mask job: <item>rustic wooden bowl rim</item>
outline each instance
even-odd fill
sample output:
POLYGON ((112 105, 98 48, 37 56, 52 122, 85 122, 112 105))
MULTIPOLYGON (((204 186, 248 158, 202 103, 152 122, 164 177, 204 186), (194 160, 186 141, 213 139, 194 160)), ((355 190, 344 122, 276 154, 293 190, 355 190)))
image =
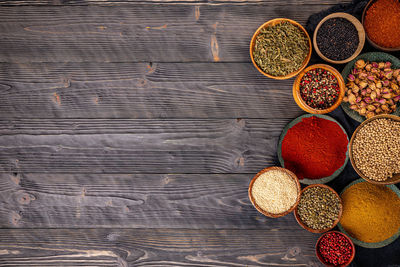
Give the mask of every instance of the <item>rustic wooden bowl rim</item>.
POLYGON ((249 198, 254 207, 261 213, 266 216, 268 217, 275 218, 281 217, 286 215, 293 211, 297 205, 300 199, 300 195, 301 189, 300 184, 296 175, 292 172, 284 168, 273 166, 274 167, 269 167, 262 170, 255 175, 252 179, 249 185, 248 192, 249 198), (297 196, 296 201, 291 208, 284 212, 276 214, 268 212, 264 210, 260 207, 256 203, 252 194, 252 191, 253 185, 256 179, 262 174, 272 170, 277 170, 285 172, 287 174, 295 181, 297 189, 297 196))
POLYGON ((318 247, 321 240, 324 236, 330 233, 335 233, 339 234, 347 239, 351 245, 352 249, 352 254, 350 258, 346 264, 342 265, 339 266, 341 267, 345 267, 349 265, 354 259, 355 255, 355 246, 353 242, 350 237, 346 235, 346 234, 339 231, 329 231, 327 232, 322 234, 318 239, 315 246, 315 249, 317 257, 320 261, 322 263, 326 266, 330 266, 334 267, 334 265, 329 264, 324 261, 318 250, 318 247))
POLYGON ((336 195, 339 200, 340 206, 338 217, 334 222, 332 226, 332 227, 327 228, 323 229, 313 229, 307 226, 301 219, 298 213, 298 204, 294 210, 294 213, 296 220, 300 226, 310 232, 315 233, 323 233, 328 231, 332 229, 337 225, 340 220, 342 213, 343 207, 341 198, 337 192, 332 188, 331 187, 324 184, 311 184, 301 190, 301 194, 300 198, 307 189, 314 187, 321 187, 329 189, 332 192, 336 195))
POLYGON ((365 31, 363 25, 358 19, 351 15, 347 13, 339 12, 335 13, 333 13, 327 16, 320 21, 317 26, 314 32, 313 37, 313 42, 314 48, 318 55, 325 61, 335 64, 343 64, 348 62, 352 60, 360 54, 364 46, 365 42, 365 35, 366 37, 365 31), (349 58, 342 60, 334 60, 330 59, 324 55, 322 53, 319 49, 318 45, 316 40, 318 31, 324 22, 332 18, 344 18, 346 19, 350 22, 356 27, 358 34, 359 42, 358 46, 356 50, 349 58))
POLYGON ((345 84, 344 80, 342 76, 334 67, 324 64, 314 64, 301 71, 294 81, 292 90, 294 99, 298 106, 303 110, 309 113, 314 114, 325 114, 331 112, 337 108, 341 103, 344 97, 345 93, 345 84), (334 104, 330 107, 326 109, 321 110, 313 108, 306 104, 306 103, 303 99, 300 94, 300 84, 301 80, 308 71, 319 68, 320 68, 328 71, 334 75, 338 82, 339 86, 339 94, 338 98, 334 104))
POLYGON ((251 60, 253 64, 259 72, 268 77, 274 79, 279 80, 283 80, 291 78, 295 76, 307 66, 311 58, 312 52, 312 46, 311 39, 308 33, 303 26, 299 23, 293 20, 285 18, 277 18, 270 20, 261 25, 255 32, 252 37, 250 44, 250 54, 251 60), (284 76, 274 76, 264 72, 256 63, 253 56, 253 51, 255 43, 256 38, 261 30, 266 27, 271 25, 275 25, 283 21, 287 21, 296 26, 305 33, 308 40, 309 48, 309 52, 307 56, 303 62, 302 66, 297 70, 284 76))
POLYGON ((400 122, 400 117, 396 116, 397 115, 385 114, 380 114, 366 120, 359 125, 354 132, 350 140, 349 151, 349 156, 351 164, 358 175, 366 181, 375 184, 386 185, 399 183, 400 181, 400 173, 394 174, 393 177, 384 181, 377 181, 370 179, 359 170, 356 165, 354 161, 353 154, 353 147, 352 149, 354 139, 360 129, 370 122, 377 119, 383 118, 392 119, 392 120, 400 122))
MULTIPOLYGON (((384 247, 394 242, 400 235, 400 228, 397 233, 385 240, 378 242, 374 243, 370 243, 364 242, 358 239, 353 237, 347 233, 343 227, 339 222, 337 226, 341 232, 347 235, 353 242, 355 244, 362 247, 367 248, 379 248, 384 247)), ((340 196, 353 185, 363 182, 367 182, 365 180, 360 178, 354 181, 349 184, 341 191, 340 196)), ((390 185, 381 185, 387 187, 390 189, 400 198, 400 189, 396 186, 392 184, 390 185)))
MULTIPOLYGON (((399 47, 391 48, 381 46, 377 44, 369 38, 368 33, 365 29, 365 34, 366 38, 371 45, 376 48, 383 51, 390 52, 400 51, 400 45, 399 47)), ((376 0, 370 0, 365 7, 362 14, 362 24, 364 28, 365 18, 366 13, 367 11, 370 7, 376 0)))

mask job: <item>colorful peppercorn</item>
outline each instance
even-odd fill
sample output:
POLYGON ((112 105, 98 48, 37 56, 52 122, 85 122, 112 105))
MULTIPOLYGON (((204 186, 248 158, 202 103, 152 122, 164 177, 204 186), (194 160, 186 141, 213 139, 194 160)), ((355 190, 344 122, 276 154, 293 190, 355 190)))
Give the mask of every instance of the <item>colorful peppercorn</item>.
POLYGON ((339 84, 337 78, 333 74, 326 70, 320 68, 316 68, 309 71, 305 73, 300 82, 300 94, 302 98, 306 103, 306 104, 312 108, 322 110, 331 107, 337 100, 339 96, 339 84))
POLYGON ((353 253, 353 248, 349 240, 342 234, 334 232, 329 232, 322 236, 317 245, 317 249, 325 264, 330 264, 336 266, 347 264, 351 258, 353 253))

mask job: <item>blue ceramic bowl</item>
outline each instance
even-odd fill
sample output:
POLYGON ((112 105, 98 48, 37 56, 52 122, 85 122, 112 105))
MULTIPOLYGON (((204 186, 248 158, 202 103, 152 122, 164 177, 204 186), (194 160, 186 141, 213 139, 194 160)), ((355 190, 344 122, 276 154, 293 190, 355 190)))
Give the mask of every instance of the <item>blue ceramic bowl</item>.
MULTIPOLYGON (((337 226, 338 226, 339 230, 348 236, 353 242, 355 244, 362 247, 369 248, 380 248, 388 245, 395 241, 400 235, 400 230, 395 234, 389 238, 380 242, 373 243, 369 243, 361 241, 353 237, 346 232, 339 222, 337 226)), ((340 194, 340 196, 349 188, 354 185, 361 182, 366 182, 365 180, 361 179, 357 179, 345 187, 340 194)), ((400 190, 394 185, 383 185, 381 186, 386 186, 396 193, 400 199, 400 190)))
POLYGON ((336 123, 343 131, 347 138, 348 143, 347 147, 346 156, 345 160, 342 166, 334 172, 331 176, 325 177, 318 179, 308 179, 310 178, 299 179, 300 183, 309 185, 312 184, 323 184, 327 183, 331 181, 339 175, 344 169, 349 159, 349 139, 347 134, 344 128, 340 124, 340 123, 331 117, 326 115, 312 114, 305 114, 295 119, 285 126, 280 137, 278 144, 278 153, 277 151, 279 161, 282 167, 285 168, 284 161, 282 155, 282 143, 287 132, 291 128, 298 123, 304 118, 314 116, 320 118, 326 119, 336 123))

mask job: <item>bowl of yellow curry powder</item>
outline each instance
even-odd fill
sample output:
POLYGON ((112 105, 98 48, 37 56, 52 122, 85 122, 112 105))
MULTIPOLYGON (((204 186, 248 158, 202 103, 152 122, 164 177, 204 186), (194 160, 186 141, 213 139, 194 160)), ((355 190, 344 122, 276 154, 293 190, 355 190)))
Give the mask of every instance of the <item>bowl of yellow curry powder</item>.
POLYGON ((388 245, 397 239, 400 234, 400 190, 394 185, 381 185, 369 183, 362 179, 359 179, 349 184, 342 192, 341 196, 343 208, 342 216, 338 225, 339 229, 350 237, 353 242, 357 245, 368 248, 380 248, 388 245))

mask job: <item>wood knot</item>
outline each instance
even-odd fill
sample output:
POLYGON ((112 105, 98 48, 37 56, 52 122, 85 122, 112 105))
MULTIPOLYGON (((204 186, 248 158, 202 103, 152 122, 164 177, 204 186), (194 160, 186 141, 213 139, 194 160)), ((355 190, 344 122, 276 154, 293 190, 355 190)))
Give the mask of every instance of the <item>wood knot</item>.
POLYGON ((36 199, 35 196, 27 193, 23 193, 19 196, 18 197, 18 202, 23 205, 27 205, 28 204, 32 201, 36 199))
POLYGON ((21 218, 21 217, 20 213, 22 212, 17 212, 13 211, 11 215, 11 220, 12 224, 16 226, 18 225, 21 218))
POLYGON ((240 118, 237 118, 236 120, 237 124, 241 127, 244 127, 245 125, 245 120, 240 118))
POLYGON ((245 161, 244 157, 241 156, 237 158, 235 162, 236 167, 243 167, 245 162, 245 161))

